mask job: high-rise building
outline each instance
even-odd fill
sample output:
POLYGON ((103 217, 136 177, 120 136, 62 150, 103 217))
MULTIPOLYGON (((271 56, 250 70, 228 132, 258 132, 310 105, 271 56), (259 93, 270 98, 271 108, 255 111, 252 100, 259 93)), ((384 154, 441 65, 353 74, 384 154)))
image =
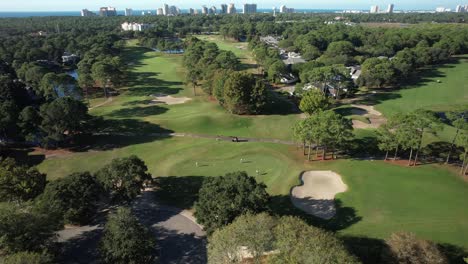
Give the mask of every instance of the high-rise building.
POLYGON ((83 9, 82 11, 81 9, 81 16, 84 17, 96 16, 97 15, 93 12, 92 12, 87 9, 83 9))
POLYGON ((227 4, 221 4, 221 8, 220 13, 223 14, 227 14, 227 10, 228 8, 227 4))
POLYGON ((217 12, 217 8, 214 6, 213 5, 210 9, 210 13, 212 14, 216 14, 217 12))
POLYGON ((449 9, 447 9, 444 7, 437 7, 436 10, 436 12, 448 12, 449 9))
POLYGON ((175 16, 180 14, 180 9, 178 7, 174 6, 170 6, 169 9, 169 15, 171 15, 175 16))
POLYGON ((255 4, 244 4, 243 7, 243 14, 252 14, 257 12, 257 5, 255 4))
POLYGON ((281 5, 279 10, 281 14, 282 13, 294 13, 294 8, 288 8, 284 5, 281 5))
POLYGON ((99 13, 99 15, 104 17, 117 16, 117 13, 116 8, 112 7, 101 7, 99 13))
POLYGON ((237 11, 235 7, 235 4, 231 3, 230 3, 227 9, 227 13, 229 14, 233 14, 237 13, 237 11))
POLYGON ((373 6, 371 6, 370 11, 370 13, 378 13, 379 9, 379 6, 375 5, 373 6))
POLYGON ((158 8, 156 14, 159 15, 164 15, 164 11, 163 8, 158 8))
POLYGON ((394 9, 394 4, 389 4, 387 8, 386 13, 393 13, 394 9))
POLYGON ((461 12, 465 12, 466 11, 464 6, 460 5, 457 5, 455 11, 455 12, 460 13, 461 12))
POLYGON ((276 16, 276 7, 273 7, 273 16, 276 16))
POLYGON ((132 16, 133 14, 133 10, 130 8, 126 8, 125 11, 125 16, 132 16))
POLYGON ((208 8, 206 6, 202 6, 202 14, 207 15, 208 13, 208 8))
POLYGON ((195 10, 193 8, 189 8, 189 13, 190 15, 194 15, 195 14, 195 10))
POLYGON ((163 15, 167 16, 167 15, 171 14, 169 12, 169 5, 168 4, 164 4, 163 7, 163 15))

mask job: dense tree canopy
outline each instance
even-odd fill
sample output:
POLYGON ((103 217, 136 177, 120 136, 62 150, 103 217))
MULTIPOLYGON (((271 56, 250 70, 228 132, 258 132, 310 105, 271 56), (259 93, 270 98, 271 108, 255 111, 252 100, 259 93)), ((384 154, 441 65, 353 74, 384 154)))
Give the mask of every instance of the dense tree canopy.
POLYGON ((250 177, 244 172, 237 172, 235 173, 229 173, 224 176, 216 177, 210 177, 206 178, 199 192, 199 198, 195 205, 195 215, 199 223, 203 225, 206 230, 210 233, 217 229, 230 223, 238 216, 244 213, 250 212, 255 213, 266 210, 269 196, 266 190, 266 186, 262 183, 257 183, 254 177, 250 177))
POLYGON ((387 263, 412 264, 423 263, 446 264, 448 261, 435 244, 429 241, 418 239, 413 233, 394 233, 385 241, 389 248, 384 253, 384 258, 387 263))
POLYGON ((266 84, 261 80, 256 80, 252 74, 247 73, 233 72, 226 80, 224 84, 223 99, 223 106, 230 112, 236 114, 253 114, 260 113, 263 109, 266 103, 267 97, 267 91, 266 84))
POLYGON ((27 201, 33 199, 37 196, 42 193, 46 185, 46 175, 39 172, 37 169, 24 166, 17 165, 13 159, 8 158, 4 160, 0 160, 0 201, 14 201, 18 202, 23 201, 27 201))
POLYGON ((359 263, 359 261, 346 250, 342 242, 332 234, 315 227, 310 226, 298 218, 288 216, 280 218, 273 217, 265 213, 255 215, 248 214, 240 216, 227 226, 217 230, 214 233, 209 239, 208 250, 208 257, 209 263, 245 263, 246 259, 253 259, 254 263, 340 263, 359 263))
POLYGON ((73 224, 85 224, 91 220, 95 213, 101 192, 101 189, 94 176, 87 172, 82 173, 75 173, 61 179, 56 180, 47 184, 43 194, 39 198, 40 202, 45 206, 51 206, 58 210, 63 216, 65 222, 73 224))
POLYGON ((104 234, 100 244, 100 250, 102 258, 105 263, 132 264, 137 264, 156 263, 155 248, 155 240, 152 233, 141 224, 138 221, 132 214, 131 210, 128 208, 118 208, 116 212, 110 215, 104 229, 104 234))
POLYGON ((118 158, 113 160, 107 165, 97 172, 97 178, 107 192, 110 192, 112 198, 118 201, 130 201, 140 194, 146 182, 151 180, 151 176, 148 172, 147 167, 144 162, 135 155, 124 158, 118 158))
POLYGON ((55 233, 60 227, 59 222, 52 218, 51 212, 44 212, 23 204, 19 205, 16 205, 12 203, 4 203, 0 205, 0 251, 7 253, 15 253, 23 251, 31 251, 40 252, 50 247, 50 242, 52 242, 55 237, 55 233))

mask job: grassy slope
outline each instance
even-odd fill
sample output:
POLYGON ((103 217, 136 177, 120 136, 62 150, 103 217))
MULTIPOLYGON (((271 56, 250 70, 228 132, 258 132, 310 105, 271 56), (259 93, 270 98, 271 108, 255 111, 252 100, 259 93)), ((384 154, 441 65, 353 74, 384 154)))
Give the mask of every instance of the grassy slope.
POLYGON ((234 41, 227 39, 223 39, 223 37, 219 35, 196 35, 197 38, 217 44, 218 48, 222 50, 232 51, 240 60, 243 69, 248 70, 255 73, 259 73, 255 69, 257 65, 254 59, 252 53, 248 49, 248 42, 240 42, 234 41))
MULTIPOLYGON (((338 195, 343 207, 353 208, 357 216, 362 218, 359 222, 341 231, 342 234, 385 238, 392 232, 404 230, 414 232, 423 237, 434 240, 468 247, 468 242, 465 238, 468 234, 468 213, 464 201, 468 201, 468 185, 445 169, 432 165, 427 165, 416 168, 409 168, 377 161, 342 160, 331 162, 317 162, 307 163, 293 147, 272 144, 219 142, 205 139, 196 139, 173 138, 145 143, 108 151, 76 154, 68 157, 49 159, 39 165, 39 169, 49 174, 49 180, 84 169, 95 171, 114 158, 135 154, 143 158, 154 176, 176 176, 180 177, 207 176, 215 176, 234 171, 243 170, 254 176, 259 169, 258 180, 267 183, 269 194, 287 196, 291 187, 298 183, 298 175, 302 170, 319 169, 334 170, 341 174, 350 191, 338 195), (246 163, 239 163, 242 157, 246 163), (197 161, 200 167, 194 166, 197 161)), ((175 201, 183 200, 187 198, 175 195, 175 201)))
POLYGON ((183 80, 182 57, 175 55, 164 55, 138 47, 133 44, 128 49, 127 59, 134 74, 130 76, 134 82, 131 88, 121 89, 122 95, 114 98, 112 103, 92 110, 91 114, 115 118, 134 118, 161 125, 164 128, 179 132, 185 132, 222 135, 291 139, 292 135, 290 129, 299 117, 298 115, 272 115, 250 116, 234 116, 229 114, 217 104, 211 101, 205 96, 198 96, 188 103, 177 105, 148 105, 151 99, 149 95, 161 92, 175 96, 192 96, 192 90, 184 86, 181 80, 183 80))
POLYGON ((424 108, 437 111, 446 111, 452 109, 457 105, 468 103, 468 56, 459 57, 458 63, 434 66, 433 70, 429 70, 425 73, 421 84, 406 87, 391 94, 396 99, 391 99, 385 100, 376 106, 377 109, 387 115, 391 115, 400 112, 404 112, 424 108), (437 80, 441 81, 439 84, 437 80))
MULTIPOLYGON (((307 163, 294 147, 271 144, 218 142, 206 139, 171 138, 158 140, 153 139, 124 147, 106 151, 79 153, 59 158, 47 159, 38 166, 40 170, 48 174, 49 179, 59 178, 74 172, 84 170, 95 171, 114 158, 136 154, 145 160, 153 176, 179 176, 190 181, 207 176, 214 176, 238 170, 245 170, 252 176, 259 170, 258 180, 266 183, 271 194, 286 197, 291 187, 298 183, 298 175, 302 170, 321 169, 333 170, 340 173, 349 187, 349 191, 338 196, 344 207, 353 208, 360 221, 342 230, 343 234, 384 238, 392 232, 403 230, 412 231, 423 237, 467 247, 468 225, 463 220, 468 219, 468 211, 463 201, 468 201, 468 185, 446 170, 434 165, 427 165, 415 168, 407 168, 381 162, 348 160, 307 163), (247 163, 239 163, 242 157, 247 163), (200 167, 194 166, 197 161, 200 167)), ((149 121, 177 131, 237 135, 265 136, 279 138, 288 138, 290 124, 298 117, 287 116, 235 117, 227 114, 215 104, 200 96, 191 102, 183 105, 173 106, 148 106, 143 101, 150 99, 147 94, 157 92, 174 93, 178 96, 190 96, 191 92, 180 83, 181 78, 180 57, 156 54, 133 46, 128 49, 136 78, 143 76, 127 92, 118 97, 110 104, 93 110, 93 114, 102 115, 108 118, 132 118, 149 121)), ((184 193, 173 201, 177 203, 186 198, 184 193)))

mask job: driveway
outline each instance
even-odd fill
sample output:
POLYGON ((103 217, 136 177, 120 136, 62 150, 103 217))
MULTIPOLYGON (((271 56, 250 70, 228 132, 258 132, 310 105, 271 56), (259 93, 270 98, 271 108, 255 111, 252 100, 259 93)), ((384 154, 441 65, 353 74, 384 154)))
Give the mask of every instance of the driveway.
MULTIPOLYGON (((173 207, 163 205, 157 202, 154 192, 150 189, 143 192, 134 202, 132 206, 135 216, 139 219, 141 223, 148 227, 153 231, 158 242, 158 249, 160 256, 160 263, 164 264, 183 263, 195 264, 207 262, 206 258, 206 243, 205 234, 200 226, 195 222, 193 217, 190 212, 181 210, 173 207)), ((97 217, 95 222, 87 226, 73 227, 69 227, 58 232, 59 237, 59 241, 63 246, 62 258, 59 263, 79 264, 90 263, 99 263, 98 259, 99 255, 97 250, 108 210, 106 210, 97 217)))

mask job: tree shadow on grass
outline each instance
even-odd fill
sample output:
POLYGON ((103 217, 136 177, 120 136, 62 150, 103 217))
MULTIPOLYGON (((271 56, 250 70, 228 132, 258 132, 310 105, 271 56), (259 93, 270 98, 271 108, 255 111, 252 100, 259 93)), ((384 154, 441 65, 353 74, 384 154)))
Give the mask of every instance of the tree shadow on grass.
POLYGON ((370 96, 366 96, 355 101, 354 103, 357 104, 369 105, 370 106, 379 104, 385 101, 391 100, 395 100, 401 98, 402 96, 396 92, 388 91, 385 92, 377 93, 370 96))
POLYGON ((140 117, 144 117, 162 114, 168 111, 168 109, 167 108, 155 105, 152 105, 148 106, 140 107, 142 106, 136 106, 129 108, 122 108, 114 111, 109 114, 108 116, 112 117, 123 118, 140 117))
POLYGON ((296 114, 300 113, 300 111, 296 105, 284 95, 274 91, 269 90, 268 93, 267 103, 265 108, 262 113, 262 114, 267 115, 283 115, 296 114))
POLYGON ((343 107, 334 109, 335 112, 343 116, 359 115, 363 115, 368 114, 368 111, 364 109, 356 107, 346 106, 348 107, 343 107))
POLYGON ((149 105, 153 103, 153 100, 149 99, 143 99, 145 100, 140 100, 132 101, 124 103, 123 104, 124 106, 128 106, 145 105, 149 105))
POLYGON ((127 95, 130 96, 151 96, 155 94, 160 94, 171 95, 179 93, 184 88, 176 87, 172 87, 172 85, 183 85, 183 83, 181 82, 170 82, 172 83, 165 82, 165 84, 158 83, 158 81, 155 82, 150 85, 144 86, 140 85, 131 87, 132 88, 127 89, 127 95))
POLYGON ((346 228, 362 220, 363 217, 357 216, 355 209, 351 207, 345 207, 340 199, 335 199, 335 203, 336 215, 328 220, 324 219, 308 214, 301 210, 297 208, 292 204, 291 199, 289 195, 277 195, 270 198, 270 210, 275 214, 280 216, 289 215, 297 216, 301 218, 310 224, 319 227, 332 231, 338 231, 346 228))
POLYGON ((451 264, 466 264, 466 262, 462 259, 468 257, 468 250, 458 246, 452 244, 446 243, 441 243, 437 245, 440 250, 447 258, 451 264))
POLYGON ((13 146, 0 147, 0 158, 5 158, 9 157, 14 159, 18 164, 29 166, 35 166, 39 164, 46 159, 44 154, 31 154, 34 150, 35 149, 22 145, 11 145, 13 146))
POLYGON ((342 239, 345 245, 349 252, 356 256, 364 264, 385 263, 382 256, 384 251, 388 250, 388 247, 384 240, 372 238, 355 236, 343 236, 342 239))
POLYGON ((98 131, 98 133, 92 134, 85 134, 77 136, 70 148, 70 150, 79 152, 96 150, 99 151, 114 149, 136 144, 140 144, 168 138, 173 131, 165 129, 156 124, 139 120, 131 119, 105 119, 98 121, 94 131, 98 131))
POLYGON ((186 209, 192 208, 195 202, 198 198, 198 193, 206 177, 202 176, 170 176, 166 177, 158 177, 153 179, 155 187, 156 197, 161 200, 170 205, 175 206, 179 208, 186 209))

